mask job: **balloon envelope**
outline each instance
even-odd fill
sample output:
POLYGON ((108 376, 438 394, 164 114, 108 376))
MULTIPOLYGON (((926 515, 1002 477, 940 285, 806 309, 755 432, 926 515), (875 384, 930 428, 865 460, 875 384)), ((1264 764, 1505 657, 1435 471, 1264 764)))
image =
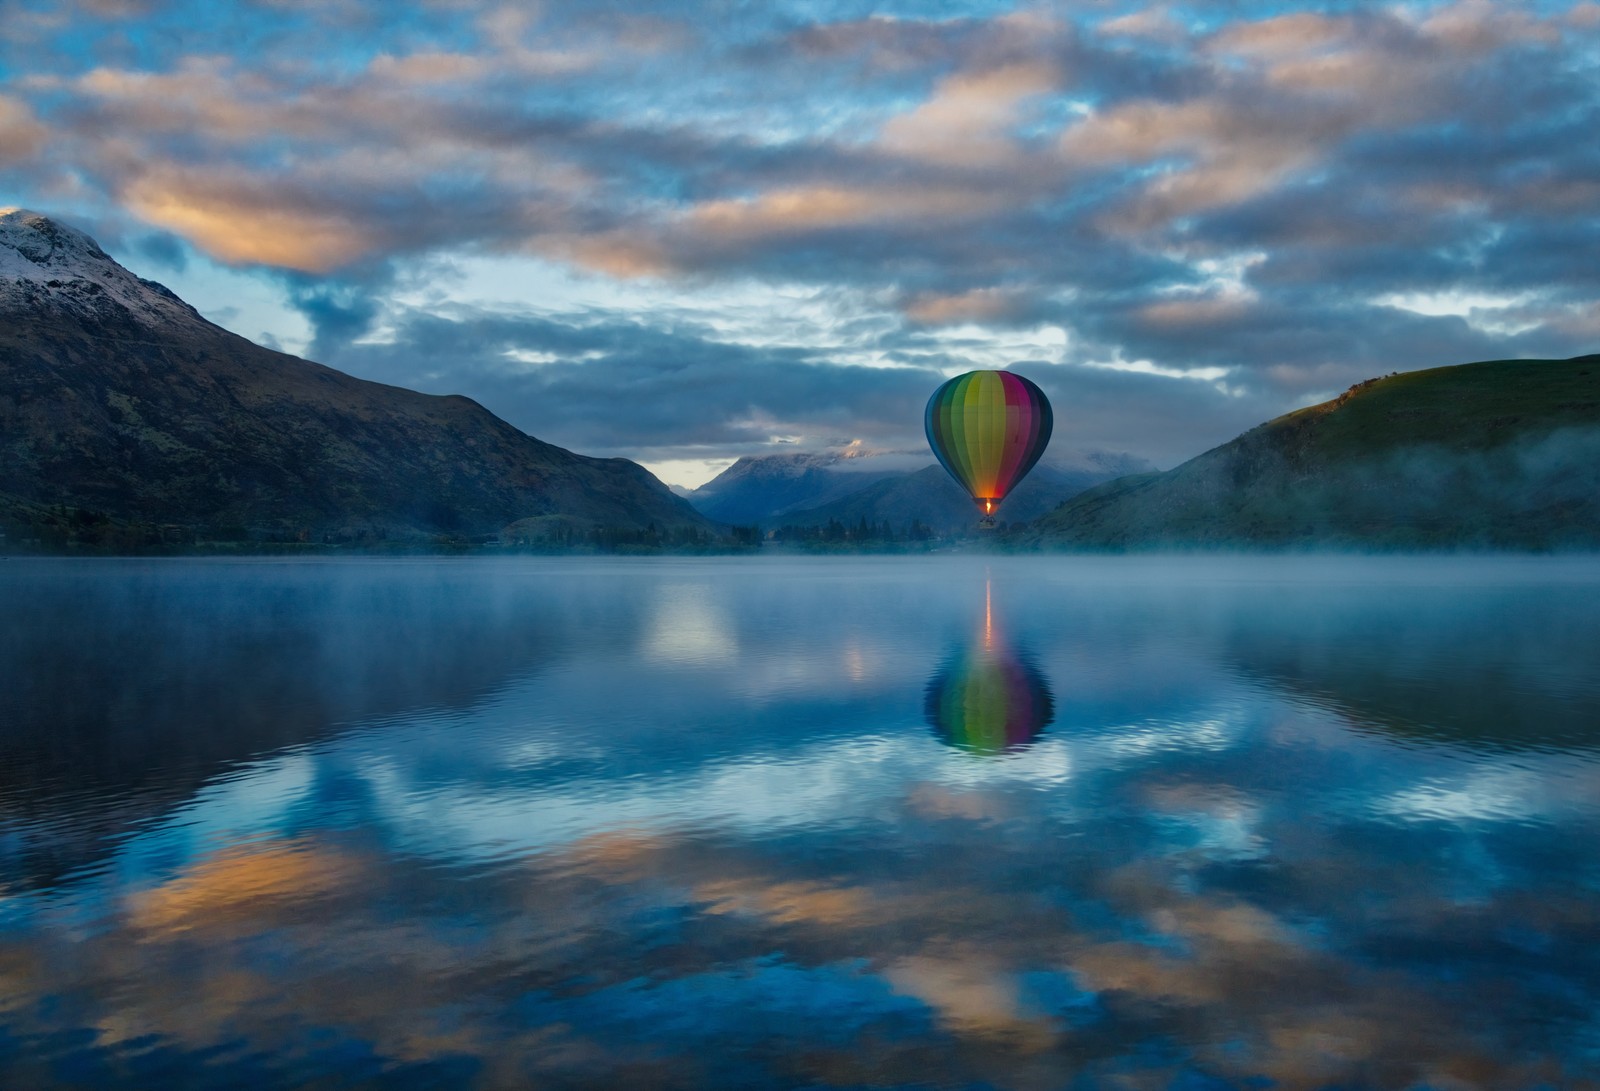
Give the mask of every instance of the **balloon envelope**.
POLYGON ((1032 381, 1007 371, 972 371, 948 380, 935 391, 925 410, 925 428, 930 447, 944 467, 988 514, 1036 464, 1050 440, 1054 414, 1043 392, 1032 381))

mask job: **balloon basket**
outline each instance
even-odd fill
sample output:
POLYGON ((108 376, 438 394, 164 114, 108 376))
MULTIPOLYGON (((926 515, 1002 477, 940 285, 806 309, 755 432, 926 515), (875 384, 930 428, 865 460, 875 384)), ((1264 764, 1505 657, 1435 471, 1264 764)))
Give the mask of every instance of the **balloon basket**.
POLYGON ((981 530, 994 530, 996 525, 995 519, 993 515, 986 515, 979 519, 977 526, 981 530))

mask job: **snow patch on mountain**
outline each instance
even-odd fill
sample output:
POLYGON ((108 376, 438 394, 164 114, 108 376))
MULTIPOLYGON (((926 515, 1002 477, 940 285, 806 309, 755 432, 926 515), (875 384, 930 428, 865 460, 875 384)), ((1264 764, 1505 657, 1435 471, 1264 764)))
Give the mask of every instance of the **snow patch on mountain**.
POLYGON ((205 322, 197 313, 163 285, 136 276, 112 260, 89 235, 32 210, 0 207, 0 313, 36 315, 52 311, 68 313, 76 318, 102 322, 130 319, 145 326, 205 322))

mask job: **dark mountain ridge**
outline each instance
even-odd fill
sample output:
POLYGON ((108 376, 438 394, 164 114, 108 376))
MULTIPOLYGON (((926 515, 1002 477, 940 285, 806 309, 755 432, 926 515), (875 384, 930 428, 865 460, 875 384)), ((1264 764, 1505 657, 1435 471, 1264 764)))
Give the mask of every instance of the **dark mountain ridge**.
POLYGON ((1041 546, 1097 549, 1209 547, 1439 549, 1591 549, 1600 547, 1600 354, 1564 360, 1503 360, 1395 374, 1357 384, 1337 398, 1272 420, 1165 473, 1127 476, 1087 491, 1040 520, 1026 540, 1041 546))
POLYGON ((167 289, 122 269, 86 235, 35 213, 13 209, 0 215, 0 520, 27 528, 52 513, 74 508, 77 516, 245 535, 351 539, 444 535, 492 535, 513 521, 559 516, 564 525, 708 533, 714 526, 637 464, 624 459, 590 459, 526 435, 466 397, 429 395, 360 379, 256 344, 209 323, 167 289))

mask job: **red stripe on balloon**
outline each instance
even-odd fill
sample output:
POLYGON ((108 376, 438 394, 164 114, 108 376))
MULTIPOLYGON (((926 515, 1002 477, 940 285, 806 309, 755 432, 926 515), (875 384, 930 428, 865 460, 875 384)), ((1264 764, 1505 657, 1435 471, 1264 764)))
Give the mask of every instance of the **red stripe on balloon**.
POLYGON ((1004 440, 1002 461, 996 481, 996 499, 1001 499, 1009 492, 1016 479, 1018 469, 1031 447, 1030 422, 1033 415, 1027 390, 1017 376, 1002 371, 999 375, 1004 391, 1007 414, 1007 433, 1004 440))

